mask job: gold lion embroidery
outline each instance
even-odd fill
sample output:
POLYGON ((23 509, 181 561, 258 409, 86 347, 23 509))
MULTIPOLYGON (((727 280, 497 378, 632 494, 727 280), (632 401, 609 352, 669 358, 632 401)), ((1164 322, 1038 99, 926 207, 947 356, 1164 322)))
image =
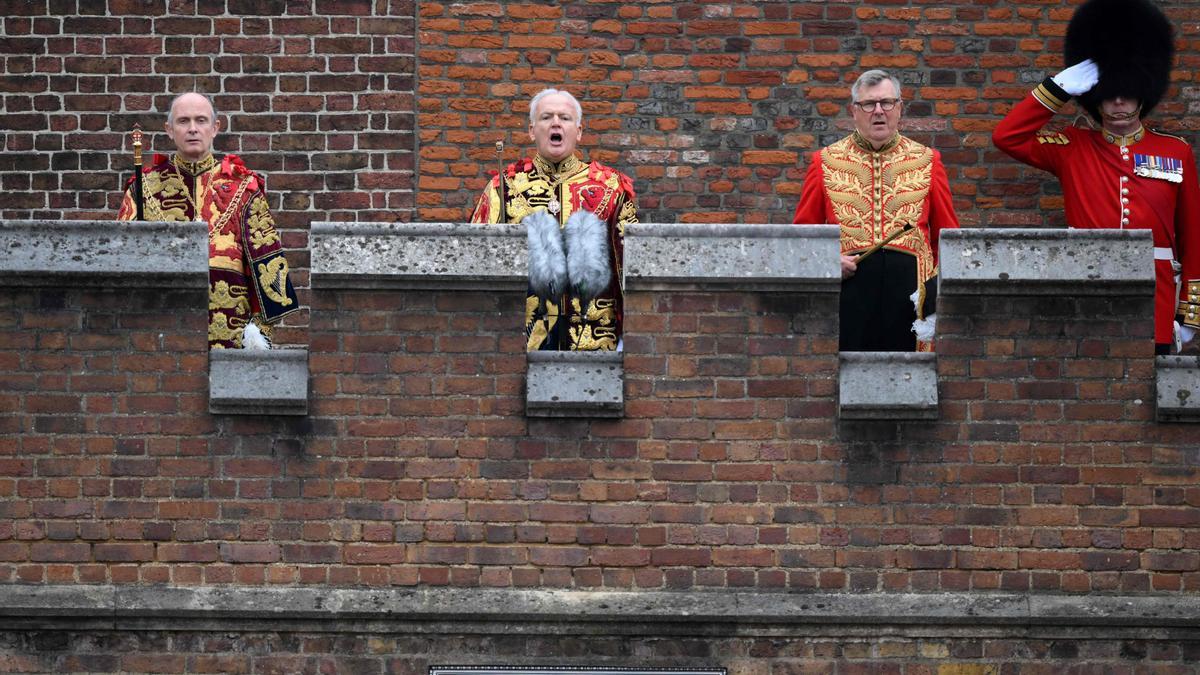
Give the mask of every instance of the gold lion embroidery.
POLYGON ((250 233, 250 242, 253 247, 260 248, 279 242, 280 238, 274 227, 274 222, 265 199, 258 197, 252 201, 248 222, 250 233))

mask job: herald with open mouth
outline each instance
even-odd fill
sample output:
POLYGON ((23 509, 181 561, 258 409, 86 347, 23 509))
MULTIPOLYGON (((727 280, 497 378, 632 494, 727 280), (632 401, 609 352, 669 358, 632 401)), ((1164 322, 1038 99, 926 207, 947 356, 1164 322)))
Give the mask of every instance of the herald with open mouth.
POLYGON ((529 128, 530 139, 534 142, 538 154, 544 159, 556 164, 573 154, 582 135, 581 116, 576 107, 578 103, 560 92, 546 96, 537 102, 529 128))
POLYGON ((576 98, 564 90, 544 89, 530 100, 528 133, 536 152, 504 166, 486 185, 469 219, 475 223, 520 223, 527 228, 529 247, 529 289, 525 311, 527 350, 615 351, 621 349, 623 306, 622 274, 624 227, 637 221, 636 195, 630 177, 597 161, 585 161, 574 153, 582 136, 582 109, 576 98))

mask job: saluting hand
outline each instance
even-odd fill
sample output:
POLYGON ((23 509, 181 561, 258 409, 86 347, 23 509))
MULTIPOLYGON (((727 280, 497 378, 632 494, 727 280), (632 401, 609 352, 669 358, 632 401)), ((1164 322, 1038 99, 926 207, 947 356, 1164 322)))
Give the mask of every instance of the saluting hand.
POLYGON ((1052 77, 1052 81, 1072 97, 1085 93, 1094 87, 1099 79, 1099 69, 1096 63, 1089 58, 1069 67, 1052 77))

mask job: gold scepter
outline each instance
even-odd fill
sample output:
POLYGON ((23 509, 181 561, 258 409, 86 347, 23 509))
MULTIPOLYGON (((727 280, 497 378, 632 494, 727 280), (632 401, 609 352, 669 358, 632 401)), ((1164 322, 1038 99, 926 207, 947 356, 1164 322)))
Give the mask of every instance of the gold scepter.
POLYGON ((142 176, 142 131, 139 123, 135 123, 132 132, 132 146, 134 155, 133 164, 134 171, 133 194, 133 199, 135 206, 135 220, 140 221, 144 220, 144 202, 142 176))
POLYGON ((505 200, 505 187, 506 179, 503 152, 504 148, 504 144, 503 140, 497 140, 495 145, 499 167, 498 176, 498 192, 500 209, 500 213, 496 221, 503 224, 507 219, 505 200))
POLYGON ((856 257, 855 264, 860 264, 865 259, 905 233, 913 229, 912 223, 907 223, 901 228, 893 232, 881 241, 867 249, 856 257))

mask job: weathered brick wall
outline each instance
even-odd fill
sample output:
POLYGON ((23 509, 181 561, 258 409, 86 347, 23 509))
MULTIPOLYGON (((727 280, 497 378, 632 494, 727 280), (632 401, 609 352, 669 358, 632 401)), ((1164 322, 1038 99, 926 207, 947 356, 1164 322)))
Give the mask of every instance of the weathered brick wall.
MULTIPOLYGON (((196 90, 212 95, 225 128, 214 144, 215 152, 237 152, 251 168, 267 176, 268 196, 303 304, 307 305, 308 223, 318 220, 409 220, 413 217, 415 153, 414 133, 415 3, 411 0, 220 1, 6 0, 0 20, 0 56, 5 74, 0 83, 0 132, 4 151, 0 159, 0 218, 105 219, 115 215, 132 160, 129 132, 137 122, 148 132, 147 152, 171 153, 174 148, 162 130, 171 99, 179 93, 196 90)), ((282 331, 282 343, 304 343, 303 332, 282 331)), ((306 314, 288 318, 288 324, 304 325, 306 314)))
POLYGON ((257 629, 216 633, 182 630, 124 633, 97 631, 54 633, 42 631, 11 632, 3 638, 0 648, 14 653, 2 662, 8 671, 30 673, 89 672, 214 673, 352 673, 364 675, 427 675, 429 666, 465 663, 592 667, 603 666, 654 668, 727 668, 730 675, 766 675, 778 673, 934 673, 952 675, 1047 675, 1057 672, 1143 673, 1147 675, 1178 675, 1195 672, 1200 642, 1178 642, 1147 636, 1118 640, 1050 630, 1039 636, 941 637, 893 634, 885 637, 823 631, 816 635, 685 635, 651 636, 639 632, 601 636, 464 634, 400 635, 368 628, 353 632, 333 633, 305 631, 282 635, 257 629), (503 640, 505 655, 496 656, 496 644, 503 640))
MULTIPOLYGON (((844 135, 851 124, 845 112, 849 84, 863 70, 880 66, 895 71, 905 85, 905 133, 942 151, 964 226, 1063 224, 1057 185, 1044 186, 1045 174, 1022 167, 991 147, 990 131, 1001 116, 1044 77, 1061 69, 1061 39, 1076 2, 1050 3, 1034 0, 915 2, 880 3, 820 2, 609 2, 546 3, 468 2, 419 3, 418 129, 421 163, 417 217, 426 220, 458 220, 470 207, 485 170, 495 167, 494 141, 505 140, 508 159, 528 151, 527 98, 546 84, 563 84, 585 103, 584 147, 590 156, 625 170, 635 179, 645 222, 789 222, 802 182, 805 154, 844 135)), ((1196 124, 1186 117, 1195 106, 1199 7, 1186 0, 1158 2, 1177 28, 1179 53, 1174 89, 1157 115, 1163 127, 1197 143, 1196 124)))
MULTIPOLYGON (((297 268, 305 269, 306 224, 314 220, 463 220, 495 159, 494 141, 505 140, 509 160, 527 149, 527 97, 546 84, 563 84, 585 100, 587 154, 633 174, 647 221, 786 222, 795 205, 807 152, 844 134, 846 86, 863 68, 884 67, 897 70, 906 85, 907 132, 943 151, 962 221, 972 225, 1062 224, 1056 185, 1043 186, 1044 175, 1019 166, 990 148, 989 131, 1007 107, 1060 65, 1061 40, 1072 6, 1029 0, 1004 0, 986 5, 963 0, 872 4, 801 2, 414 2, 410 0, 355 0, 186 2, 102 0, 6 0, 0 26, 3 156, 0 160, 0 218, 93 218, 114 212, 128 160, 127 131, 135 121, 155 131, 172 93, 198 89, 214 93, 227 127, 216 149, 244 154, 250 166, 268 174, 271 197, 297 268)), ((1157 116, 1162 127, 1197 142, 1197 125, 1186 116, 1195 105, 1200 8, 1186 0, 1159 2, 1178 30, 1176 84, 1157 116)), ((167 139, 155 133, 152 149, 167 152, 167 139)))
POLYGON ((1200 492, 1193 427, 1155 422, 1149 300, 944 296, 939 351, 941 418, 931 422, 836 422, 836 299, 818 294, 630 292, 627 305, 626 416, 619 420, 534 420, 522 416, 524 356, 518 330, 522 294, 454 291, 322 291, 313 304, 310 417, 294 419, 211 416, 205 406, 203 311, 170 311, 185 299, 133 293, 6 289, 0 296, 0 514, 0 582, 391 585, 682 589, 703 587, 851 591, 1018 591, 1195 593, 1200 587, 1200 492))

